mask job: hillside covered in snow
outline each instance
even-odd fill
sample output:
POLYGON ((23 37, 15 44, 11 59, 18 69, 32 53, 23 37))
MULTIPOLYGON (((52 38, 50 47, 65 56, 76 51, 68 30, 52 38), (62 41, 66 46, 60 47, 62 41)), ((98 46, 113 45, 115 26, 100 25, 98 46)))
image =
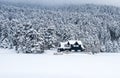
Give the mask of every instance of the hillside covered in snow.
POLYGON ((55 7, 48 7, 31 5, 17 4, 6 3, 0 2, 0 47, 3 48, 8 48, 10 49, 15 48, 17 52, 24 52, 24 53, 28 52, 37 53, 35 52, 43 53, 45 49, 56 48, 59 44, 59 43, 64 41, 71 40, 81 40, 86 49, 85 48, 86 51, 101 52, 120 52, 120 8, 118 7, 102 5, 94 5, 90 4, 78 5, 70 5, 55 7))

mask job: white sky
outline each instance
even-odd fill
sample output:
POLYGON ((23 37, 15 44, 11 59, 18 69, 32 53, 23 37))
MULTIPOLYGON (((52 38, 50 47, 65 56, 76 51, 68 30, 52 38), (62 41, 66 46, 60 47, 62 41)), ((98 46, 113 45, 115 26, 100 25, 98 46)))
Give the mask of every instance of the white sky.
POLYGON ((8 1, 12 2, 10 1, 19 2, 23 2, 34 3, 41 4, 54 5, 58 5, 61 4, 59 5, 64 4, 79 4, 83 3, 81 4, 85 3, 83 4, 87 3, 98 4, 104 4, 109 5, 120 6, 120 0, 0 0, 1 1, 8 1))

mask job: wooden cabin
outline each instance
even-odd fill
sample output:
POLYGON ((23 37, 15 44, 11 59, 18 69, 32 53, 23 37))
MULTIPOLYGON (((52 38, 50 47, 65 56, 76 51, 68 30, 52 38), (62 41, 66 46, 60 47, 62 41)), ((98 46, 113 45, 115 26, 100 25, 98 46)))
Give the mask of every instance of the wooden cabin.
POLYGON ((80 52, 85 50, 85 49, 81 41, 77 40, 70 40, 66 42, 61 42, 60 45, 60 47, 58 47, 58 52, 67 51, 71 51, 78 52, 79 51, 80 52))

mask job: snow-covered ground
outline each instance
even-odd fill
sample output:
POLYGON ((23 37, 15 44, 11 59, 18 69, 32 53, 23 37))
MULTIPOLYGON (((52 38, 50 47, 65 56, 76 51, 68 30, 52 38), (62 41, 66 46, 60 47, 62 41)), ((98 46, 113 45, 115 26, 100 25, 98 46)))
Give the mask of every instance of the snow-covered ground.
POLYGON ((0 54, 15 54, 16 53, 14 49, 1 49, 0 47, 0 54))
POLYGON ((0 78, 120 78, 120 54, 114 53, 103 53, 94 55, 84 54, 72 54, 56 55, 52 55, 53 51, 46 51, 46 52, 45 54, 16 54, 11 52, 15 50, 7 50, 0 49, 0 78), (47 52, 48 52, 52 52, 50 53, 47 54, 47 52), (7 51, 7 53, 3 53, 6 51, 7 51))

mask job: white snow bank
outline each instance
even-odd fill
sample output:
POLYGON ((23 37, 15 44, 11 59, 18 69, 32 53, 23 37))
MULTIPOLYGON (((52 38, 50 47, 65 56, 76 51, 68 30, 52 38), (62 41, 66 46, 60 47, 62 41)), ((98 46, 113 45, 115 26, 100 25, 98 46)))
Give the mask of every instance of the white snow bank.
POLYGON ((0 48, 0 54, 15 54, 17 52, 13 49, 6 49, 0 48))

